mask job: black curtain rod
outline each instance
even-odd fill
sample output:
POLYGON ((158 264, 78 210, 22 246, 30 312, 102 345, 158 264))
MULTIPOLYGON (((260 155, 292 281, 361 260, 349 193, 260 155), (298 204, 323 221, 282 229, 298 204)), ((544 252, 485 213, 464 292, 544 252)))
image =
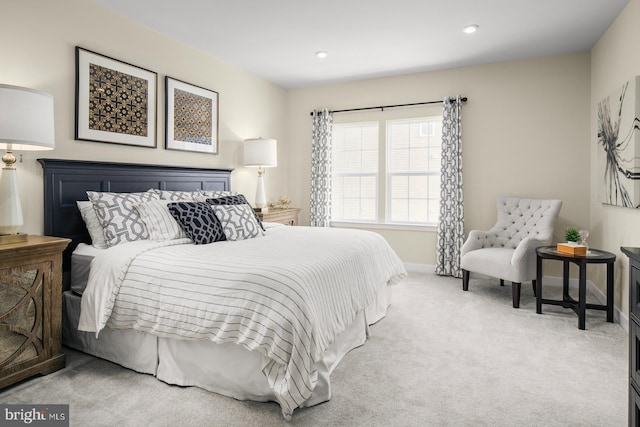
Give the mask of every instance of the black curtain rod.
MULTIPOLYGON (((431 101, 414 103, 379 106, 371 107, 367 107, 348 109, 336 110, 328 111, 331 113, 337 113, 358 111, 379 109, 383 112, 385 108, 390 108, 405 107, 421 105, 434 104, 442 103, 444 101, 440 100, 441 101, 431 101)), ((465 102, 469 99, 466 97, 462 97, 460 101, 465 102)), ((313 116, 313 112, 311 112, 310 115, 313 116)))

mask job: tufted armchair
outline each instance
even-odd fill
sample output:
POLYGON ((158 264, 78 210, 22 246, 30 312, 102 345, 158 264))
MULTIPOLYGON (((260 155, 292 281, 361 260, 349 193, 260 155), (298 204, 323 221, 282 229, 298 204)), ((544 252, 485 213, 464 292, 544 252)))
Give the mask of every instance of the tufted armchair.
POLYGON ((519 308, 521 282, 531 280, 535 291, 536 263, 535 247, 551 244, 555 222, 562 205, 562 200, 546 200, 507 198, 497 199, 497 222, 489 231, 472 230, 461 249, 461 262, 463 292, 468 290, 470 272, 478 273, 500 279, 500 286, 504 285, 504 279, 512 283, 513 308, 519 308))

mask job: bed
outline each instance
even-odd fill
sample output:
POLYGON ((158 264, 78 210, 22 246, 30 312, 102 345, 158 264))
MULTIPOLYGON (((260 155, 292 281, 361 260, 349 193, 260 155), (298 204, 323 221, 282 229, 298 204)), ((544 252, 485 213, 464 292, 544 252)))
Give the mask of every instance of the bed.
POLYGON ((260 238, 195 245, 188 238, 160 241, 144 240, 95 250, 76 202, 87 200, 87 191, 129 193, 143 192, 153 189, 178 192, 199 191, 230 191, 230 170, 45 159, 39 159, 44 169, 45 234, 70 238, 72 242, 63 256, 63 342, 66 346, 106 359, 142 373, 150 374, 170 384, 199 387, 238 399, 279 402, 285 419, 290 419, 295 409, 323 402, 331 398, 330 374, 345 354, 366 341, 369 325, 384 317, 389 304, 391 287, 406 274, 401 262, 379 235, 367 232, 265 224, 260 238))

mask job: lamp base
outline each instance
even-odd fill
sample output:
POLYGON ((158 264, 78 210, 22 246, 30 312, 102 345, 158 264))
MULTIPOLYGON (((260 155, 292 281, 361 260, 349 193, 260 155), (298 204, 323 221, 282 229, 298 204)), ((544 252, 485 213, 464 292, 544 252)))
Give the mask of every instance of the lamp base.
POLYGON ((264 209, 267 205, 264 187, 264 182, 261 170, 259 170, 258 180, 256 192, 255 207, 257 208, 264 209))
POLYGON ((7 244, 26 242, 28 239, 28 234, 24 233, 19 233, 17 234, 10 234, 0 235, 0 245, 7 244))

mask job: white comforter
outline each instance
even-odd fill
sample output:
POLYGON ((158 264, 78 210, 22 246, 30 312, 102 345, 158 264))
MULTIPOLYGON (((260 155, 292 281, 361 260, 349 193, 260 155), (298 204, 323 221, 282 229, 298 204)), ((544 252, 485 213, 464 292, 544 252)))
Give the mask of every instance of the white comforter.
POLYGON ((268 229, 264 237, 241 241, 194 245, 185 240, 162 242, 139 241, 113 247, 93 260, 87 288, 83 294, 79 330, 99 333, 104 327, 139 330, 161 337, 177 339, 204 339, 219 343, 235 343, 263 354, 263 370, 287 420, 294 409, 310 397, 317 380, 315 364, 335 338, 349 326, 357 313, 372 303, 377 292, 398 281, 406 274, 401 261, 381 236, 375 233, 355 230, 301 227, 275 227, 268 229))

